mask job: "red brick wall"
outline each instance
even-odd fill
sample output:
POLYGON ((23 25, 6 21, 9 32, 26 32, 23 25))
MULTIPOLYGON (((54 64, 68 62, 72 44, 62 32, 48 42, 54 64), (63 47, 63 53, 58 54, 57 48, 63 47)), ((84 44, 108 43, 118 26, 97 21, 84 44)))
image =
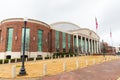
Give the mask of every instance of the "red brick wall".
MULTIPOLYGON (((7 28, 14 28, 13 33, 12 49, 13 52, 17 52, 21 51, 21 44, 22 32, 22 28, 24 23, 20 21, 17 21, 13 22, 6 22, 1 25, 2 29, 2 34, 3 40, 1 46, 2 46, 0 51, 5 52, 6 51, 7 37, 7 28), (17 40, 15 40, 15 36, 17 36, 17 40)), ((43 35, 42 42, 43 42, 42 46, 42 50, 43 52, 47 52, 49 50, 48 47, 49 49, 48 40, 48 34, 50 31, 50 29, 44 25, 30 22, 27 23, 27 28, 30 28, 30 40, 29 47, 29 51, 34 52, 38 51, 37 50, 37 48, 38 44, 37 46, 38 39, 37 34, 38 36, 37 31, 38 29, 43 30, 43 35)))
MULTIPOLYGON (((42 30, 43 31, 42 42, 42 51, 45 52, 54 52, 56 51, 55 44, 55 30, 49 28, 49 26, 41 22, 40 24, 32 22, 27 22, 27 26, 25 27, 30 28, 30 37, 29 50, 30 52, 34 52, 38 51, 38 30, 42 30)), ((2 29, 1 35, 3 39, 2 40, 0 43, 0 52, 5 52, 7 48, 7 35, 8 37, 7 30, 9 28, 13 28, 13 32, 12 47, 12 52, 19 52, 21 51, 22 35, 22 29, 24 26, 24 22, 20 21, 8 21, 10 22, 5 22, 1 24, 0 29, 1 31, 2 29)), ((62 32, 59 32, 59 41, 60 39, 59 46, 59 52, 63 52, 62 43, 62 32)), ((66 52, 70 51, 68 49, 68 35, 66 32, 66 52)), ((71 50, 73 53, 73 35, 71 35, 71 43, 70 45, 72 50, 71 50)))
POLYGON ((56 51, 55 48, 56 50, 55 45, 55 30, 51 29, 51 33, 49 34, 51 34, 50 39, 50 50, 51 52, 55 52, 56 51))
POLYGON ((71 42, 70 46, 71 48, 71 52, 74 52, 74 48, 73 41, 73 35, 71 35, 71 42))
POLYGON ((5 26, 6 25, 1 25, 2 27, 2 31, 1 35, 2 37, 1 46, 1 50, 2 52, 6 51, 6 42, 7 36, 6 38, 7 34, 7 30, 5 26))

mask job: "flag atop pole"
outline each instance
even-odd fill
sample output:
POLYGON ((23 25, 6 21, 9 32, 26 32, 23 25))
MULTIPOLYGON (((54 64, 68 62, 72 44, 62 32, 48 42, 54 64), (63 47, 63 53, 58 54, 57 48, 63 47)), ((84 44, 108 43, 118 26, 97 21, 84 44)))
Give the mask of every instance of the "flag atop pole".
POLYGON ((97 30, 98 29, 98 25, 97 18, 95 17, 96 29, 97 30))
POLYGON ((110 38, 112 38, 112 33, 110 28, 110 38))

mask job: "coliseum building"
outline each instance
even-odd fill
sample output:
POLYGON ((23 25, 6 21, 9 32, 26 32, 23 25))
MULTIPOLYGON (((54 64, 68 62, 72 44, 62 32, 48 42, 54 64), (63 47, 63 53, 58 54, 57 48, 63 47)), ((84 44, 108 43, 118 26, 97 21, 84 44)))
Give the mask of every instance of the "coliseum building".
MULTIPOLYGON (((28 58, 32 57, 36 57, 40 55, 44 56, 52 54, 56 52, 78 52, 84 54, 88 54, 86 53, 93 54, 99 54, 101 50, 100 47, 100 41, 99 43, 100 38, 95 32, 91 30, 86 28, 82 28, 77 25, 74 24, 69 22, 59 22, 51 24, 50 25, 45 23, 44 22, 31 19, 28 19, 26 29, 26 39, 25 50, 25 54, 28 58)), ((22 54, 23 37, 24 31, 24 20, 21 18, 10 18, 12 19, 8 19, 1 21, 0 30, 0 59, 4 59, 9 57, 8 56, 11 58, 20 58, 22 54)))

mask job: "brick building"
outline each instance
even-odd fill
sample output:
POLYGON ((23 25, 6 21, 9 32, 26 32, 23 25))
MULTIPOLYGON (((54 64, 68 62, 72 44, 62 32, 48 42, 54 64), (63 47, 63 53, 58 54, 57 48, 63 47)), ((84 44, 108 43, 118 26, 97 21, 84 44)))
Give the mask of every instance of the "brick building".
MULTIPOLYGON (((83 43, 84 49, 81 49, 83 50, 85 49, 86 53, 88 50, 92 53, 99 53, 99 37, 94 31, 87 29, 82 29, 78 26, 72 23, 66 22, 65 22, 54 24, 49 25, 41 21, 34 20, 32 19, 28 19, 26 29, 26 39, 25 50, 25 54, 28 58, 31 57, 36 57, 40 55, 47 56, 45 55, 50 55, 51 53, 60 52, 75 52, 75 48, 80 46, 77 45, 80 45, 80 38, 81 40, 81 44, 83 43), (81 39, 81 34, 84 37, 82 38, 81 39), (68 28, 64 28, 65 25, 68 28), (65 29, 69 29, 70 30, 65 30, 65 29), (60 26, 58 27, 58 25, 62 25, 60 26), (80 33, 81 31, 82 33, 82 34, 80 33), (80 36, 75 36, 78 35, 80 36), (55 28, 56 26, 57 28, 55 28), (62 28, 59 28, 60 27, 62 28), (76 32, 78 33, 75 33, 76 32), (90 33, 92 34, 89 34, 90 33)), ((20 58, 22 54, 23 37, 24 31, 24 20, 21 18, 10 18, 12 19, 7 19, 2 21, 0 27, 0 59, 3 59, 8 57, 8 56, 12 58, 20 58)))
POLYGON ((101 43, 102 47, 101 46, 102 50, 101 49, 102 53, 107 53, 109 55, 115 54, 116 52, 116 48, 112 46, 109 46, 107 42, 103 42, 101 43))

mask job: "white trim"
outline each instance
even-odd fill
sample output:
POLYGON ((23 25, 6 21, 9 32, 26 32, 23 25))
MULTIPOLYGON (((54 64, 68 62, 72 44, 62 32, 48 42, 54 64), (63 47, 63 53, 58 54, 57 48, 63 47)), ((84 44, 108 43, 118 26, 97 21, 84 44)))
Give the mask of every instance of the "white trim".
MULTIPOLYGON (((9 55, 11 56, 11 59, 16 58, 21 58, 22 52, 12 52, 9 51, 5 52, 0 52, 0 59, 6 59, 6 56, 9 55)), ((50 52, 25 52, 25 55, 28 55, 28 58, 35 57, 39 56, 37 55, 46 56, 50 56, 51 55, 50 52)))

